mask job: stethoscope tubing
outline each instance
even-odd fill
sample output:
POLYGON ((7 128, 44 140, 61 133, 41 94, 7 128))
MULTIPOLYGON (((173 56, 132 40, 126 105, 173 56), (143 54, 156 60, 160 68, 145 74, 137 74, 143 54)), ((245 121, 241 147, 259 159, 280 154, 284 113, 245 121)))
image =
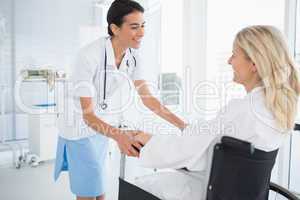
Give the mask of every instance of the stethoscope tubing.
MULTIPOLYGON (((106 47, 105 49, 104 66, 104 78, 103 83, 104 81, 103 88, 103 100, 101 104, 100 105, 101 109, 104 110, 108 107, 107 103, 105 102, 106 100, 106 88, 107 80, 106 82, 107 76, 107 56, 106 47)), ((136 59, 132 54, 132 52, 130 48, 129 49, 129 50, 134 60, 134 65, 136 68, 136 59)), ((126 64, 129 69, 129 63, 127 59, 126 64)))

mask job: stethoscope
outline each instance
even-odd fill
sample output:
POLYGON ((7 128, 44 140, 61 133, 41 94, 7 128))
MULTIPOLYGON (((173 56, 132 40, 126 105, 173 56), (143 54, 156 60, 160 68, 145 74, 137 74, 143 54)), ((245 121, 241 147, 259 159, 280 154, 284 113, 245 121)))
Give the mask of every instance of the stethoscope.
MULTIPOLYGON (((108 106, 106 102, 106 89, 107 79, 106 81, 107 75, 107 56, 106 47, 105 49, 104 66, 104 75, 103 84, 104 82, 103 87, 103 99, 101 104, 100 102, 100 106, 102 110, 108 109, 107 108, 108 106)), ((131 47, 130 49, 129 47, 129 51, 132 56, 132 57, 134 61, 134 66, 135 68, 137 64, 135 56, 132 53, 131 47)), ((129 60, 127 60, 126 63, 127 68, 131 67, 129 65, 129 60)))

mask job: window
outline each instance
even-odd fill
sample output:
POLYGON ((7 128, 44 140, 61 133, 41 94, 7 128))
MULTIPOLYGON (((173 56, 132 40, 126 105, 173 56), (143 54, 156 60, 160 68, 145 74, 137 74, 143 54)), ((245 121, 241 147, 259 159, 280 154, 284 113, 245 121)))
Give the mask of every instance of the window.
POLYGON ((219 97, 224 98, 219 100, 217 104, 213 101, 208 103, 210 110, 218 110, 227 102, 232 98, 244 96, 245 92, 243 88, 236 84, 232 84, 232 74, 231 66, 226 63, 231 54, 233 41, 236 33, 243 28, 250 25, 266 24, 275 26, 283 31, 284 27, 284 16, 285 0, 263 0, 265 1, 255 0, 238 1, 232 0, 223 1, 213 0, 207 0, 207 71, 207 79, 213 81, 220 92, 219 97), (226 89, 226 96, 224 95, 226 89))
POLYGON ((297 63, 300 64, 300 0, 298 0, 297 3, 296 25, 296 38, 295 53, 297 63))
POLYGON ((164 105, 180 105, 180 92, 182 76, 182 60, 183 52, 182 54, 183 44, 183 0, 161 0, 162 17, 161 30, 161 72, 160 79, 161 99, 164 105))
MULTIPOLYGON (((290 189, 298 194, 300 194, 300 176, 299 172, 300 164, 299 156, 300 156, 299 150, 300 140, 300 133, 299 131, 295 131, 293 135, 292 135, 290 163, 290 170, 289 179, 290 189)), ((295 58, 298 64, 299 67, 300 63, 300 0, 298 0, 297 3, 297 11, 295 19, 296 28, 295 26, 296 31, 295 46, 295 58)), ((296 120, 296 123, 300 124, 299 117, 299 108, 298 111, 298 116, 296 120)))

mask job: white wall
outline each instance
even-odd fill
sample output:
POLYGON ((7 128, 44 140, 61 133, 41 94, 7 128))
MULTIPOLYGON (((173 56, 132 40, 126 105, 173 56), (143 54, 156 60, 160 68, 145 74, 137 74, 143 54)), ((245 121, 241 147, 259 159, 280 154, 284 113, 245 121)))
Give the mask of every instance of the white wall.
MULTIPOLYGON (((13 9, 13 1, 9 0, 1 0, 0 5, 0 99, 4 94, 4 90, 6 90, 4 99, 0 102, 0 106, 2 107, 4 103, 2 101, 9 102, 13 102, 12 91, 11 89, 13 85, 13 76, 14 72, 13 65, 14 65, 13 58, 14 54, 13 53, 13 35, 12 30, 13 26, 13 18, 12 13, 13 9)), ((7 115, 1 117, 2 121, 1 122, 7 126, 6 130, 9 130, 11 136, 14 132, 14 115, 7 115)), ((5 112, 13 110, 12 104, 8 104, 8 105, 4 105, 4 109, 5 112)), ((5 134, 4 126, 0 126, 0 136, 5 134)))
MULTIPOLYGON (((0 85, 4 84, 9 87, 9 95, 7 95, 5 109, 7 113, 13 112, 12 89, 14 85, 14 78, 22 68, 30 68, 36 66, 53 66, 53 68, 62 69, 69 71, 70 65, 76 52, 78 51, 80 45, 85 36, 92 32, 95 25, 93 0, 77 0, 76 2, 69 0, 62 1, 56 0, 29 0, 23 1, 1 0, 0 5, 0 17, 5 16, 7 24, 7 35, 0 46, 0 71, 0 85), (12 27, 14 27, 15 35, 12 35, 12 27), (13 8, 13 1, 15 3, 13 8)), ((23 131, 19 131, 18 127, 22 127, 26 126, 26 120, 15 120, 12 114, 7 114, 5 118, 8 125, 7 134, 7 139, 22 138, 27 134, 23 131), (14 135, 14 120, 16 123, 16 135, 14 135)))
POLYGON ((56 67, 54 68, 68 69, 72 61, 73 57, 78 50, 81 42, 80 33, 82 28, 96 26, 93 23, 93 0, 79 0, 75 1, 67 0, 62 1, 56 0, 49 1, 47 0, 28 0, 24 1, 18 1, 15 8, 16 12, 15 20, 16 34, 16 51, 17 71, 24 67, 27 68, 31 66, 43 66, 48 65, 56 67))

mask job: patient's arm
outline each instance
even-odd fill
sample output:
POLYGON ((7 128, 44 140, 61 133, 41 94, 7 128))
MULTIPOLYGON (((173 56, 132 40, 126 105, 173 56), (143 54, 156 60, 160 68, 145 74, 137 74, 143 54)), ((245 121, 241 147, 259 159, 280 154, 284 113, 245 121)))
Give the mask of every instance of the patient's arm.
POLYGON ((206 166, 206 153, 209 146, 215 137, 215 135, 199 133, 198 128, 190 126, 180 135, 157 134, 153 135, 145 134, 139 134, 134 138, 144 145, 141 150, 139 159, 141 166, 149 168, 156 168, 160 169, 165 168, 170 168, 177 169, 186 168, 190 170, 195 171, 203 170, 206 166))
POLYGON ((139 159, 140 163, 143 167, 154 168, 170 168, 177 169, 186 168, 192 171, 197 171, 205 169, 207 162, 207 155, 210 145, 222 135, 228 135, 237 134, 236 129, 238 121, 236 115, 237 111, 236 106, 239 100, 233 101, 221 112, 214 119, 207 121, 201 118, 195 121, 185 128, 182 133, 172 135, 161 132, 157 133, 152 136, 142 135, 138 139, 145 144, 141 150, 139 159))

